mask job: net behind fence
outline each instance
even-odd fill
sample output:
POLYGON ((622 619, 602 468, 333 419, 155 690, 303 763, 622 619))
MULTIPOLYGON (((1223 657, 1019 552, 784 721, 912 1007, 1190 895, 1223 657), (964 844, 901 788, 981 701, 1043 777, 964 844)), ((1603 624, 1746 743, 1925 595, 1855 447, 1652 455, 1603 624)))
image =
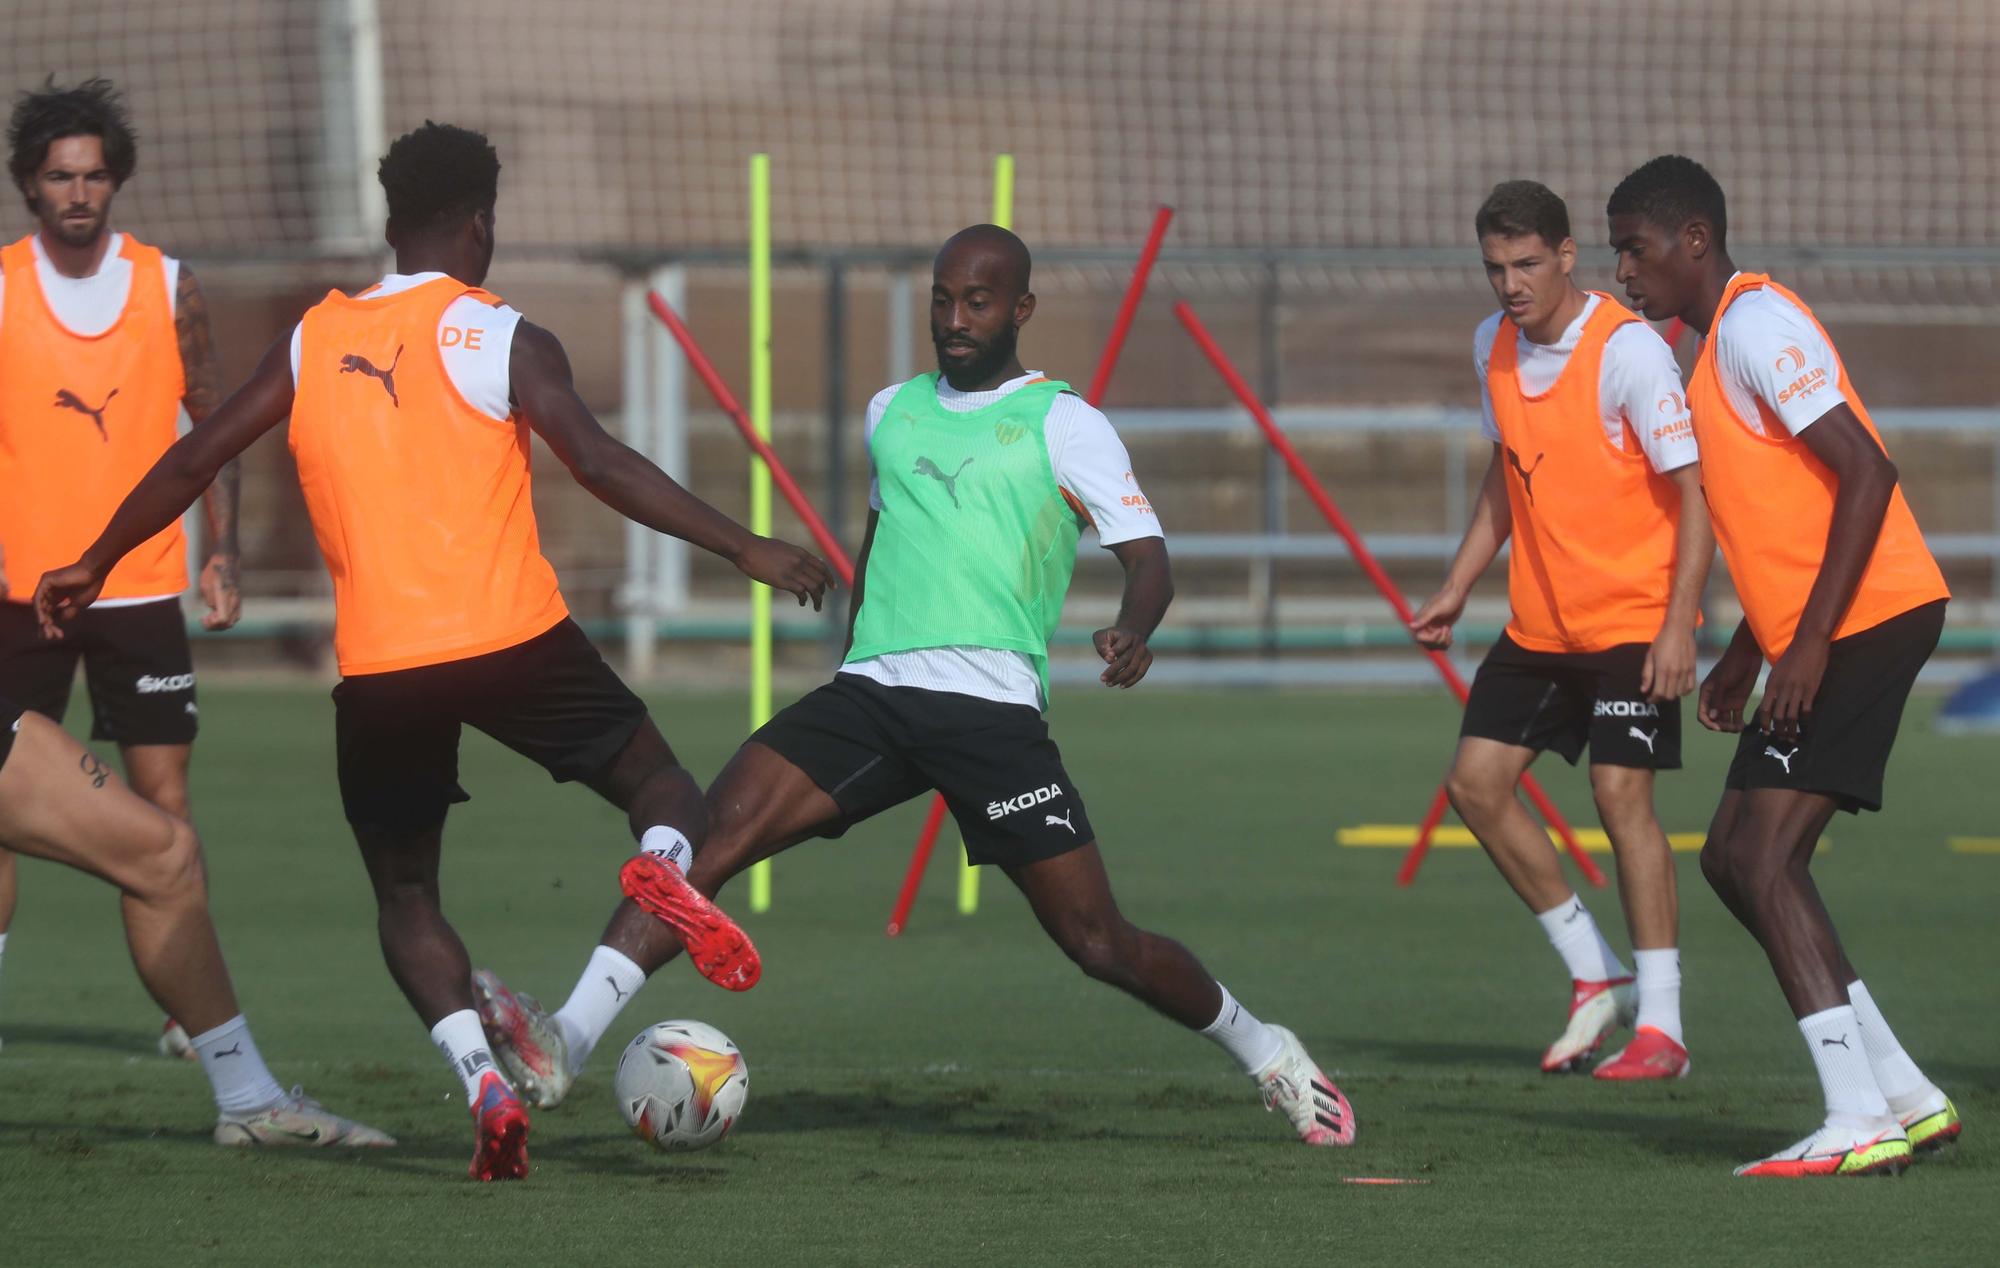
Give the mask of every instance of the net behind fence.
POLYGON ((1018 0, 1002 5, 958 0, 488 0, 76 0, 9 14, 0 81, 17 88, 56 75, 109 74, 128 87, 147 141, 127 215, 184 251, 270 251, 353 234, 352 205, 380 139, 434 116, 490 130, 508 166, 502 205, 510 241, 555 250, 742 240, 744 153, 773 152, 778 241, 824 245, 931 241, 963 222, 997 150, 1021 156, 1018 222, 1038 242, 1125 244, 1161 200, 1178 206, 1178 245, 1459 246, 1474 205, 1495 180, 1531 173, 1566 195, 1587 229, 1616 177, 1653 153, 1676 149, 1708 160, 1732 195, 1732 220, 1743 240, 1773 244, 1990 244, 2000 239, 2000 86, 2000 18, 1990 0, 1770 0, 1643 0, 1615 5, 1586 0, 1018 0))

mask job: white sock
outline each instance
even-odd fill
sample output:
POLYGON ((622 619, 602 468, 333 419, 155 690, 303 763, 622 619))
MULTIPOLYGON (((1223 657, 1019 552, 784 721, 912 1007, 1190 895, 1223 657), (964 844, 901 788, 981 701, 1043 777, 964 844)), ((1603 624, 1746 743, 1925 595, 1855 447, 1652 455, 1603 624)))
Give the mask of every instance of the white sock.
POLYGON ((1676 1042, 1684 1044, 1680 1008, 1681 975, 1677 948, 1647 950, 1637 949, 1633 952, 1636 970, 1636 992, 1638 1004, 1637 1027, 1650 1026, 1666 1034, 1676 1042))
POLYGON ((657 825, 648 828, 642 835, 640 842, 640 852, 651 855, 675 866, 685 875, 691 866, 694 856, 694 849, 686 836, 678 829, 665 825, 657 825))
POLYGON ((432 1040, 465 1087, 468 1105, 475 1100, 485 1072, 497 1069, 477 1013, 472 1009, 463 1009, 448 1015, 433 1027, 430 1033, 432 1040))
POLYGON ((1562 958, 1573 980, 1583 981, 1603 981, 1630 976, 1629 972, 1603 937, 1590 914, 1573 892, 1563 903, 1537 915, 1553 947, 1562 958))
POLYGON ((284 1099, 286 1094, 263 1062, 244 1016, 239 1015, 190 1040, 210 1081, 218 1109, 225 1113, 243 1114, 265 1109, 284 1099))
POLYGON ((1931 1089, 1931 1084, 1897 1040, 1862 982, 1858 979, 1848 986, 1849 997, 1860 1028, 1864 1047, 1879 1088, 1892 1109, 1899 1113, 1912 1109, 1931 1089))
MULTIPOLYGON (((594 950, 583 973, 565 1004, 553 1016, 567 1043, 570 1071, 579 1072, 588 1056, 624 1006, 646 981, 644 970, 622 953, 602 944, 594 950)), ((672 831, 656 828, 651 831, 672 831)))
POLYGON ((1217 1018, 1200 1032, 1230 1053, 1246 1073, 1255 1075, 1273 1063, 1281 1052, 1283 1042, 1275 1030, 1260 1021, 1239 1003, 1225 987, 1217 983, 1221 996, 1221 1005, 1217 1018))
POLYGON ((1799 1019, 1798 1025, 1805 1038, 1823 1086, 1828 1119, 1857 1119, 1856 1125, 1883 1118, 1890 1112, 1872 1070, 1853 1006, 1844 1004, 1799 1019))

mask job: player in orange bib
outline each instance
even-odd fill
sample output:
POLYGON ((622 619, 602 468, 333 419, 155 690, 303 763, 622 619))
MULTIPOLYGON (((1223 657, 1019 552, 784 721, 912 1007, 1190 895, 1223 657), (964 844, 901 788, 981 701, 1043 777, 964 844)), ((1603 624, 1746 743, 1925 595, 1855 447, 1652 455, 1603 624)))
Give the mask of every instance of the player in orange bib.
MULTIPOLYGON (((179 600, 188 583, 186 540, 177 521, 135 550, 108 579, 102 599, 61 644, 43 640, 29 601, 40 573, 76 557, 123 497, 175 438, 181 409, 200 427, 221 399, 204 298, 191 270, 159 250, 111 228, 111 205, 136 165, 136 144, 123 104, 110 82, 95 78, 68 89, 51 84, 18 99, 9 125, 10 174, 37 221, 36 231, 0 249, 0 693, 60 723, 65 716, 79 660, 85 669, 93 714, 92 739, 117 745, 130 788, 176 818, 189 818, 188 771, 197 725, 195 675, 179 600)), ((238 619, 237 466, 224 466, 205 494, 211 553, 199 577, 210 630, 226 629, 238 619)), ((4 949, 18 888, 13 857, 0 848, 0 952, 4 949)), ((197 1054, 184 1028, 170 1021, 160 1041, 163 1053, 191 1058, 197 1054)))
POLYGON ((1653 804, 1654 772, 1680 768, 1680 698, 1694 687, 1697 606, 1715 548, 1700 490, 1700 465, 1672 352, 1651 328, 1608 296, 1579 290, 1570 279, 1577 251, 1565 202, 1541 183, 1511 180, 1496 187, 1474 218, 1488 279, 1504 309, 1480 324, 1474 343, 1493 455, 1470 524, 1442 589, 1413 616, 1412 633, 1426 648, 1446 649, 1472 586, 1511 536, 1509 624, 1474 678, 1447 786, 1453 805, 1561 955, 1572 981, 1566 1028, 1541 1057, 1545 1073, 1583 1069, 1618 1024, 1635 1027, 1633 1041, 1593 1070, 1600 1080, 1679 1078, 1690 1069, 1680 1018, 1676 870, 1653 804), (1515 788, 1539 752, 1550 749, 1574 764, 1588 744, 1594 799, 1614 852, 1637 974, 1626 968, 1564 878, 1547 836, 1521 805, 1515 788))
POLYGON ((1690 158, 1664 155, 1641 166, 1617 185, 1606 207, 1618 278, 1637 307, 1655 321, 1678 317, 1705 337, 1688 392, 1712 517, 1745 617, 1701 689, 1697 718, 1705 727, 1741 736, 1701 857, 1703 871, 1722 900, 1764 948, 1813 1057, 1825 1094, 1826 1122, 1791 1148, 1738 1169, 1739 1176, 1832 1175, 1902 1170, 1916 1150, 1942 1146, 1961 1132, 1957 1110, 1905 1053, 1844 952, 1809 871, 1816 844, 1835 811, 1879 810, 1884 772, 1908 692, 1939 639, 1949 593, 1898 485, 1898 474, 1825 331, 1800 299, 1764 275, 1739 272, 1727 252, 1725 195, 1713 176, 1690 158), (1773 666, 1758 708, 1745 722, 1745 705, 1765 660, 1773 666))
MULTIPOLYGON (((529 431, 540 434, 587 490, 625 516, 726 557, 748 576, 818 605, 831 578, 825 563, 792 545, 750 534, 604 432, 575 392, 559 341, 480 288, 493 256, 499 159, 481 134, 431 123, 395 141, 381 164, 397 271, 354 297, 332 292, 267 353, 247 383, 153 467, 78 562, 45 576, 35 598, 45 626, 56 634, 95 598, 116 562, 176 517, 225 462, 289 416, 291 450, 336 598, 336 753, 343 804, 377 894, 381 945, 390 971, 464 1086, 478 1132, 471 1174, 485 1181, 526 1175, 527 1110, 495 1064, 473 1002, 468 954, 439 907, 438 862, 447 807, 468 798, 456 780, 460 728, 470 724, 540 764, 558 781, 580 781, 626 812, 641 850, 621 871, 626 915, 641 908, 667 923, 702 975, 733 989, 748 989, 760 973, 755 950, 733 922, 682 878, 708 828, 700 789, 629 691, 570 619, 553 570, 541 554, 530 492, 529 431)), ((619 953, 600 945, 592 962, 619 953)))

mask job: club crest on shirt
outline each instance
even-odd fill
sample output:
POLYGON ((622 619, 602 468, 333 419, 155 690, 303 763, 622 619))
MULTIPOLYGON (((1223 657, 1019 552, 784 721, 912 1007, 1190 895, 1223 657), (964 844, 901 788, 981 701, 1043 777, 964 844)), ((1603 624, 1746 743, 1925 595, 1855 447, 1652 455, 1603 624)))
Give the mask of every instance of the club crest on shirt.
POLYGON ((994 426, 994 432, 997 442, 1003 446, 1011 445, 1019 441, 1026 433, 1027 429, 1023 424, 1001 423, 994 426))

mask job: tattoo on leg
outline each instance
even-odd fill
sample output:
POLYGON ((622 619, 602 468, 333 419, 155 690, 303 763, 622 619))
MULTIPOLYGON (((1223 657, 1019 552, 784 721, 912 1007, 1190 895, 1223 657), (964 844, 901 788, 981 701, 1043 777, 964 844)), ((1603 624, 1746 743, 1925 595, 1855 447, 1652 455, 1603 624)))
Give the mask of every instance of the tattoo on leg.
POLYGON ((80 757, 79 768, 90 780, 94 789, 100 789, 104 787, 112 772, 110 767, 101 762, 94 754, 87 751, 80 757))

